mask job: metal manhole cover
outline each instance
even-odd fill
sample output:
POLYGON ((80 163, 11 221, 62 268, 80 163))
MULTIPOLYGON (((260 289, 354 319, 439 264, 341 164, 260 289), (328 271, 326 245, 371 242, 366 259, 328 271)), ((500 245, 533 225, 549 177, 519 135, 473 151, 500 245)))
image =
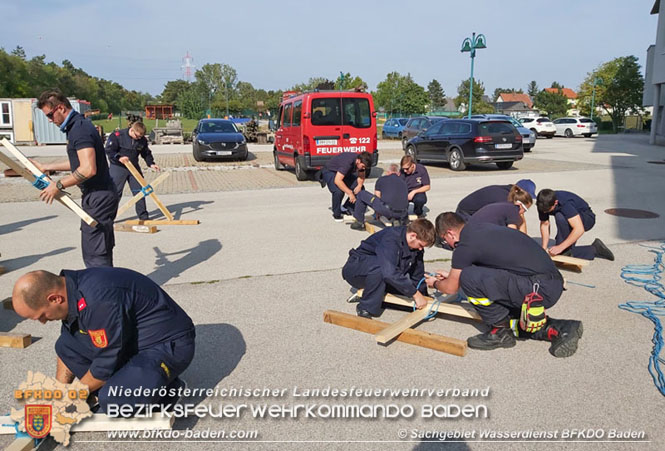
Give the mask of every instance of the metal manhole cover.
POLYGON ((665 160, 661 160, 663 161, 648 161, 648 163, 653 164, 665 164, 665 160))
POLYGON ((609 209, 605 209, 605 213, 616 216, 629 218, 640 219, 646 219, 657 218, 660 216, 658 214, 650 211, 644 210, 635 209, 619 208, 613 208, 609 209))

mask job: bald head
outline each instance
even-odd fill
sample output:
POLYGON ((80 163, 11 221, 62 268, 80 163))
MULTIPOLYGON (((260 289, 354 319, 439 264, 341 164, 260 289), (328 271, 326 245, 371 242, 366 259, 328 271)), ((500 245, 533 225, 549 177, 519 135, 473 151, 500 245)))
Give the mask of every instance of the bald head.
POLYGON ((18 279, 13 288, 12 299, 13 306, 16 313, 23 317, 29 317, 31 313, 48 307, 51 302, 57 298, 59 304, 66 303, 66 289, 64 277, 58 276, 47 271, 40 270, 27 273, 18 279))

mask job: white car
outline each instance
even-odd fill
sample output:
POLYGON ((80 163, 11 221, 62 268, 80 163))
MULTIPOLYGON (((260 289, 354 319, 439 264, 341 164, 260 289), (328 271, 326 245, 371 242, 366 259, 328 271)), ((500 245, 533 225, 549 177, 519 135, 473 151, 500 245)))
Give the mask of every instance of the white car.
POLYGON ((544 136, 548 138, 552 138, 556 132, 556 128, 550 119, 546 117, 542 117, 532 118, 524 117, 519 119, 525 127, 533 131, 539 136, 544 136))
POLYGON ((553 121, 556 129, 556 136, 563 136, 570 138, 577 136, 591 137, 593 134, 597 134, 597 125, 592 119, 584 117, 567 117, 563 118, 560 118, 553 121))

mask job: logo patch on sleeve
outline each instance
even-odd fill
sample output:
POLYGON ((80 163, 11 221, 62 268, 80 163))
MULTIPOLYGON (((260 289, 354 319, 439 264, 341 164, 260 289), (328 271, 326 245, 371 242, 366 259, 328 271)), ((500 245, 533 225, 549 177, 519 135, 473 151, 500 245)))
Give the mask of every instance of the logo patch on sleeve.
POLYGON ((93 345, 98 348, 104 348, 108 345, 108 341, 107 336, 105 329, 101 329, 99 330, 89 330, 88 332, 90 336, 93 345))
POLYGON ((87 304, 84 298, 83 297, 78 301, 77 305, 79 313, 82 310, 87 307, 87 304))

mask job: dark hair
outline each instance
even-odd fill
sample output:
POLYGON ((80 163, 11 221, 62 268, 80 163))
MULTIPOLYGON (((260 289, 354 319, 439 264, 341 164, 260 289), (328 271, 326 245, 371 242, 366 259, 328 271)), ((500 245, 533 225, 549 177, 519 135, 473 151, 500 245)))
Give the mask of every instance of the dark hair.
POLYGON ((556 194, 554 190, 548 189, 543 189, 538 193, 537 198, 537 208, 540 213, 547 213, 555 204, 556 198, 556 194))
POLYGON ((365 151, 359 154, 358 153, 357 159, 358 159, 364 164, 366 169, 372 168, 371 167, 372 161, 372 157, 370 153, 365 151))
POLYGON ((527 206, 531 206, 533 204, 533 200, 530 194, 518 186, 513 184, 508 195, 508 202, 514 203, 517 201, 521 202, 527 206))
POLYGON ((435 221, 436 225, 436 232, 437 236, 444 235, 446 231, 451 230, 456 230, 461 228, 465 225, 465 221, 461 216, 456 213, 452 212, 445 212, 438 215, 435 221))
POLYGON ((56 89, 57 90, 45 91, 40 95, 36 107, 40 109, 47 105, 52 109, 62 104, 68 109, 72 109, 72 106, 67 97, 63 93, 56 89))
POLYGON ((434 225, 430 221, 426 219, 416 219, 407 226, 407 233, 415 233, 418 239, 426 243, 429 248, 434 244, 436 238, 434 225))

